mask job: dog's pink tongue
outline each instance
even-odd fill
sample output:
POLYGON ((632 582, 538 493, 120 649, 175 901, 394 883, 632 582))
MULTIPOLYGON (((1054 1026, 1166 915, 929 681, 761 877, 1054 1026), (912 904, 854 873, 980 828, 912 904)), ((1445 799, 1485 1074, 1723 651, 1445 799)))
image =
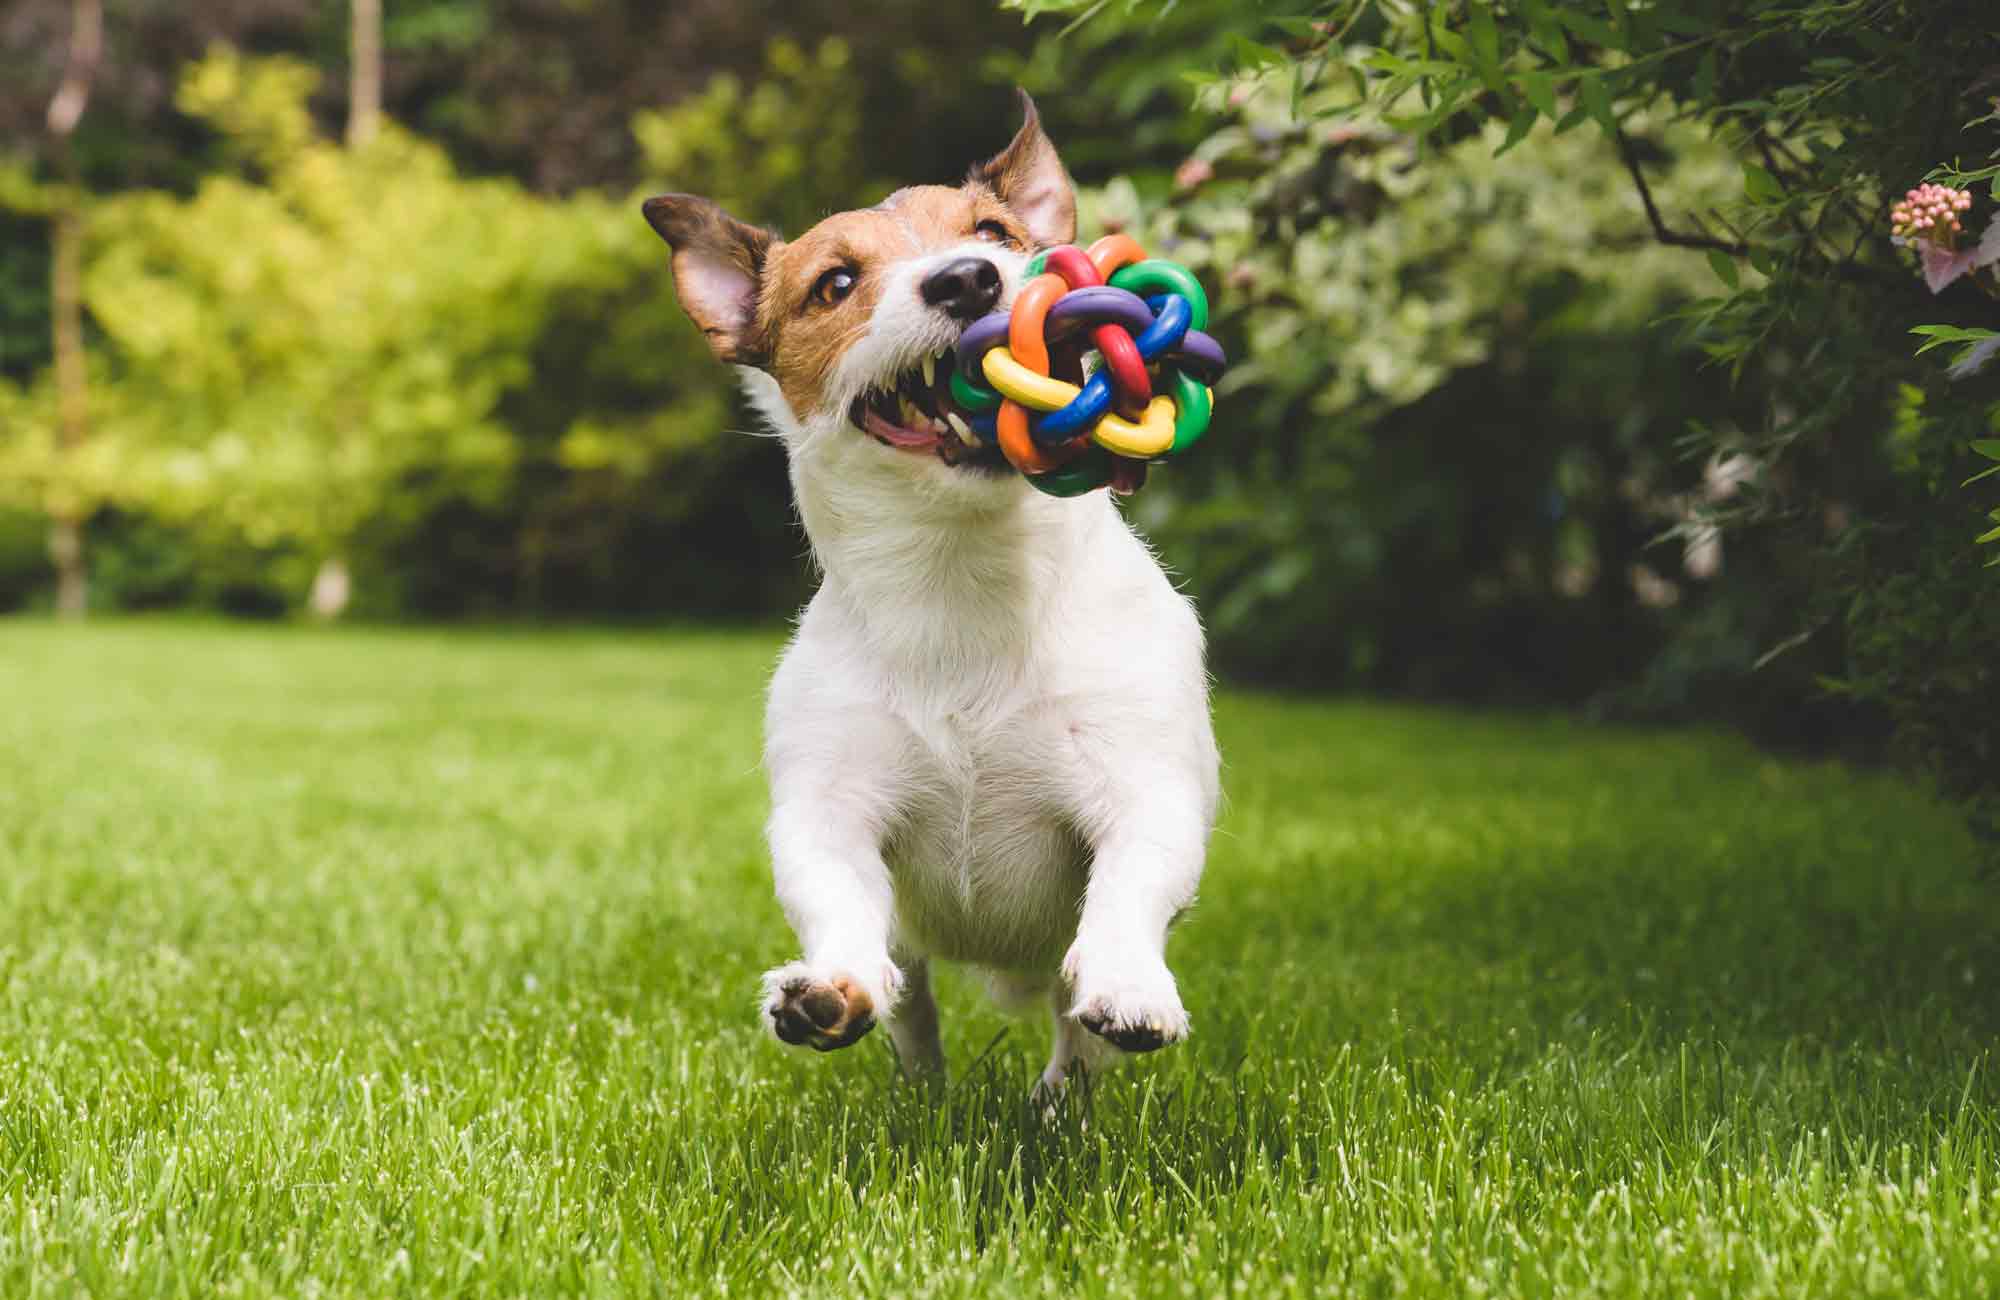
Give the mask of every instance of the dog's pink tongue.
POLYGON ((899 447, 917 449, 927 449, 937 447, 941 436, 936 433, 921 433, 889 422, 872 409, 864 408, 864 419, 868 432, 884 439, 899 447))

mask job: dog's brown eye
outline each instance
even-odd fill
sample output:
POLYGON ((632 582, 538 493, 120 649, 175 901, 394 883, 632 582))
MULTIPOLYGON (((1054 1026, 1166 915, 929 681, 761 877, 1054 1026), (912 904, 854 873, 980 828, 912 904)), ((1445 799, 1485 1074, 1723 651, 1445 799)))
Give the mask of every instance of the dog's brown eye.
POLYGON ((812 291, 813 298, 823 305, 833 305, 845 298, 851 293, 856 282, 856 275, 851 269, 843 267, 827 271, 817 280, 812 291))
POLYGON ((986 219, 977 223, 973 232, 977 238, 1009 245, 1013 245, 1016 241, 1009 229, 1002 223, 996 220, 986 219))

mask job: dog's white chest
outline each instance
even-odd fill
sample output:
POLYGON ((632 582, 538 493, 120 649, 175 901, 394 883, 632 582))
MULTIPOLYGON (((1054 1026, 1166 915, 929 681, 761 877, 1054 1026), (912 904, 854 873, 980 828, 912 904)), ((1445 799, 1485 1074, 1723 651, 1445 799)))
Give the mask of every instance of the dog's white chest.
POLYGON ((802 898, 828 936, 871 924, 885 926, 896 951, 1048 976, 1074 947, 1105 842, 1118 846, 1134 879, 1191 880, 1214 803, 1215 763, 1195 616, 1106 498, 1062 503, 1017 485, 1006 508, 924 518, 889 503, 843 498, 819 476, 828 467, 802 455, 795 462, 803 513, 828 572, 772 685, 766 747, 774 801, 773 864, 791 916, 803 915, 802 898), (873 875, 843 877, 824 868, 837 852, 865 863, 873 875), (827 881, 855 879, 861 891, 843 896, 827 881))
POLYGON ((1044 965, 1058 957, 1074 927, 1087 876, 1087 851, 1065 808, 1064 793, 1073 781, 1075 758, 1060 711, 1046 702, 1022 701, 1014 711, 997 717, 954 711, 912 724, 915 739, 909 799, 884 849, 894 883, 900 925, 919 946, 942 957, 1001 967, 1044 965))

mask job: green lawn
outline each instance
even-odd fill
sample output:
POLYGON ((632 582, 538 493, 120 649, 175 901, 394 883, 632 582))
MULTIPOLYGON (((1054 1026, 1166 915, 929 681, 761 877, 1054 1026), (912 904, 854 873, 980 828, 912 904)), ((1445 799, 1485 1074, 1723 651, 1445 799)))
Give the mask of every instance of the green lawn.
POLYGON ((884 1034, 829 1057, 785 1051, 752 1018, 756 974, 792 953, 760 855, 759 690, 779 643, 766 635, 310 631, 117 622, 83 630, 0 622, 0 1295, 1245 1295, 2000 1295, 1999 900, 1957 822, 1890 778, 1770 759, 1731 739, 1232 693, 1218 702, 1229 802, 1199 905, 1171 952, 1196 1028, 1189 1044, 1127 1066, 1050 1123, 1023 1104, 1045 1050, 1044 1025, 1004 1019, 962 975, 942 986, 952 1086, 935 1098, 899 1085, 884 1034))

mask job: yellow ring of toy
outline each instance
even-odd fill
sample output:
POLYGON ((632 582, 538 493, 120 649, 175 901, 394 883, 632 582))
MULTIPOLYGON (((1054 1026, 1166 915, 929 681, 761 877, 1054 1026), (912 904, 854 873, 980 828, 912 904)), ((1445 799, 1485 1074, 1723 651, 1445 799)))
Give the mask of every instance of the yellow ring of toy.
MULTIPOLYGON (((1137 459, 1147 459, 1167 453, 1173 445, 1179 408, 1171 397, 1163 395, 1152 398, 1139 421, 1129 420, 1112 411, 1105 414, 1089 432, 1090 438, 1110 452, 1137 459)), ((980 361, 989 384, 1005 397, 1036 411, 1054 411, 1074 400, 1082 392, 1078 386, 1037 373, 1018 362, 1004 345, 989 350, 980 361)))
POLYGON ((980 362, 989 384, 1004 396, 1037 411, 1051 411, 1059 409, 1081 394, 1079 386, 1035 372, 1016 360, 1005 345, 987 351, 980 362))
POLYGON ((1172 398, 1163 395, 1152 398, 1138 422, 1131 421, 1114 412, 1107 412, 1090 432, 1094 442, 1115 454, 1137 459, 1148 459, 1163 454, 1172 447, 1178 410, 1172 398))

